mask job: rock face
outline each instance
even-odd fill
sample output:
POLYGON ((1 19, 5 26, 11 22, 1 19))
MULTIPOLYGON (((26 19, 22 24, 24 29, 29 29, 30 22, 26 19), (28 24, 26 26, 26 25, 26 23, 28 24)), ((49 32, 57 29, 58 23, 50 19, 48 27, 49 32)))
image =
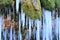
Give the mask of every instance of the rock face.
POLYGON ((43 8, 44 7, 46 9, 50 10, 54 9, 55 5, 55 4, 54 0, 41 0, 41 4, 43 8))
POLYGON ((40 19, 41 17, 41 9, 40 0, 31 0, 33 1, 29 0, 22 0, 21 5, 22 10, 26 13, 25 14, 29 16, 30 18, 35 19, 40 19))

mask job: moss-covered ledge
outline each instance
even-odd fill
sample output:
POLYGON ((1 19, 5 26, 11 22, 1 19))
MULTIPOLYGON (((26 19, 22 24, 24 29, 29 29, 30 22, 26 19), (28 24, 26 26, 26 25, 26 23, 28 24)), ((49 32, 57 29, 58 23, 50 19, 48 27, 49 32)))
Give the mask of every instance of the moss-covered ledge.
POLYGON ((43 7, 48 10, 53 10, 55 6, 55 1, 53 0, 41 0, 41 3, 42 7, 43 7))
POLYGON ((3 5, 12 4, 13 0, 1 0, 0 3, 0 5, 3 5))
POLYGON ((59 8, 60 8, 60 0, 55 0, 56 7, 59 8))
POLYGON ((22 0, 21 4, 21 8, 25 13, 25 14, 31 18, 32 19, 41 19, 41 15, 42 15, 41 9, 40 0, 36 0, 37 5, 36 3, 37 6, 36 7, 34 6, 32 1, 30 0, 22 0))

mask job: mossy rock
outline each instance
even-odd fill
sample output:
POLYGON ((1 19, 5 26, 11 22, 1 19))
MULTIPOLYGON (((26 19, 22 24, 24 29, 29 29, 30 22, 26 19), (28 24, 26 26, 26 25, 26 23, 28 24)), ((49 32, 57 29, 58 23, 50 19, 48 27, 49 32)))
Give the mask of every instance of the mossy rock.
POLYGON ((34 6, 32 1, 30 0, 22 0, 21 4, 21 8, 25 13, 25 14, 31 18, 32 19, 40 19, 42 14, 41 9, 40 0, 36 0, 36 4, 37 2, 36 7, 34 6))
POLYGON ((0 3, 0 5, 3 5, 12 4, 12 1, 14 0, 1 0, 0 3))
POLYGON ((56 6, 58 8, 60 8, 60 0, 55 0, 56 6))
POLYGON ((48 10, 53 10, 55 6, 55 4, 54 0, 41 0, 41 3, 42 7, 43 7, 48 10))

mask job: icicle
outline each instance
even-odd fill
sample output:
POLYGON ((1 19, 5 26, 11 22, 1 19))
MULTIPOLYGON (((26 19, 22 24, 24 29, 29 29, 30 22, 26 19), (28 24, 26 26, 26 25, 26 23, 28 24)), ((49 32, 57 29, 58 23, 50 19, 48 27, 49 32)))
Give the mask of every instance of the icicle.
POLYGON ((22 40, 22 34, 20 32, 20 39, 18 40, 22 40))
POLYGON ((60 40, 60 16, 58 19, 59 23, 58 21, 58 26, 59 30, 58 28, 59 34, 59 40, 60 40))
POLYGON ((1 40, 1 35, 2 23, 2 16, 0 14, 0 40, 1 40))
POLYGON ((31 25, 33 28, 33 20, 31 20, 31 25))
POLYGON ((29 33, 27 29, 27 32, 25 36, 26 38, 26 40, 29 40, 28 36, 29 38, 29 33))
POLYGON ((36 20, 37 24, 36 36, 36 40, 40 40, 40 29, 41 25, 39 21, 40 20, 36 20))
POLYGON ((28 30, 28 16, 26 16, 26 27, 28 30))
POLYGON ((24 30, 25 18, 25 12, 24 14, 22 9, 21 12, 21 16, 22 26, 24 30))
POLYGON ((27 23, 28 20, 26 15, 26 27, 27 29, 28 21, 27 23))
POLYGON ((14 30, 13 39, 16 40, 16 39, 15 28, 14 30))
POLYGON ((29 40, 28 36, 29 38, 28 27, 28 16, 26 16, 26 29, 27 31, 25 36, 26 38, 26 40, 29 40))
MULTIPOLYGON (((3 25, 2 29, 3 33, 3 37, 4 37, 4 14, 3 17, 3 25)), ((3 38, 3 39, 4 39, 5 38, 3 38)))
POLYGON ((4 40, 7 40, 7 35, 8 31, 7 28, 4 32, 4 40))
POLYGON ((19 40, 22 40, 21 28, 21 23, 20 16, 20 12, 19 15, 19 35, 18 36, 19 40))
MULTIPOLYGON (((46 26, 45 21, 45 16, 44 18, 45 15, 43 13, 43 40, 45 40, 45 30, 46 26)), ((43 11, 44 13, 44 8, 43 11)))
POLYGON ((46 23, 46 32, 45 30, 46 34, 46 40, 49 40, 49 38, 50 36, 50 40, 53 40, 52 39, 52 26, 51 22, 52 24, 51 19, 51 12, 47 10, 44 10, 45 17, 46 23))
POLYGON ((56 32, 57 40, 58 40, 58 16, 56 19, 56 32))
POLYGON ((16 11, 18 14, 19 4, 20 0, 16 0, 16 11))
POLYGON ((35 39, 35 30, 36 32, 35 27, 34 21, 33 19, 31 24, 32 26, 32 34, 33 32, 32 36, 33 34, 33 39, 35 39))
POLYGON ((20 40, 22 40, 22 34, 20 32, 20 40))
POLYGON ((29 17, 29 40, 30 40, 31 36, 31 19, 29 17))
POLYGON ((37 26, 37 22, 36 24, 37 21, 35 19, 35 23, 34 32, 34 36, 35 40, 36 40, 36 32, 37 28, 36 30, 37 26))
POLYGON ((5 35, 4 36, 4 40, 7 40, 6 37, 7 39, 6 34, 6 29, 4 33, 5 35))
POLYGON ((0 19, 0 40, 1 40, 1 17, 0 19))
POLYGON ((27 27, 27 15, 26 17, 26 29, 27 27))
POLYGON ((21 24, 20 13, 19 14, 19 37, 18 35, 19 40, 22 38, 20 38, 21 34, 20 36, 21 30, 21 24))
POLYGON ((57 39, 58 40, 58 12, 56 12, 56 17, 55 21, 56 29, 55 30, 57 31, 55 31, 57 39))
POLYGON ((12 40, 12 26, 11 24, 10 33, 10 40, 12 40))
MULTIPOLYGON (((21 30, 20 27, 21 29, 20 18, 20 13, 19 15, 19 34, 20 34, 21 30)), ((17 37, 20 39, 21 39, 20 36, 20 35, 17 37)))
POLYGON ((55 36, 55 10, 53 10, 52 13, 52 32, 53 36, 52 34, 53 38, 52 40, 54 40, 55 36))
MULTIPOLYGON (((4 23, 3 24, 2 30, 3 30, 3 36, 4 36, 4 40, 7 40, 7 36, 6 35, 7 34, 7 29, 6 30, 4 30, 4 23)), ((4 18, 3 18, 3 21, 4 21, 4 18)), ((3 16, 4 17, 4 16, 3 16)))

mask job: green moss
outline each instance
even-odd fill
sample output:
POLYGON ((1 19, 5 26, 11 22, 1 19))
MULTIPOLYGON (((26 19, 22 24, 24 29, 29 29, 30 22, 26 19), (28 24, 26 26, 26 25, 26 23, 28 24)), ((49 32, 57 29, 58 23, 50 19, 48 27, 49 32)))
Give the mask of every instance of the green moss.
POLYGON ((37 2, 37 4, 36 8, 30 0, 24 0, 26 1, 23 0, 21 4, 21 8, 25 13, 27 16, 28 16, 32 19, 40 19, 42 14, 41 15, 41 10, 40 1, 39 0, 35 1, 37 2))
POLYGON ((12 0, 1 0, 0 2, 0 6, 1 5, 11 4, 12 2, 12 0))
POLYGON ((60 0, 55 0, 56 6, 58 9, 58 15, 60 18, 60 0))
POLYGON ((60 8, 60 0, 55 0, 56 4, 56 7, 59 8, 60 8))
POLYGON ((54 0, 41 0, 42 7, 46 8, 44 9, 53 10, 55 5, 55 4, 54 0))
POLYGON ((58 9, 58 17, 60 17, 60 9, 58 9))

